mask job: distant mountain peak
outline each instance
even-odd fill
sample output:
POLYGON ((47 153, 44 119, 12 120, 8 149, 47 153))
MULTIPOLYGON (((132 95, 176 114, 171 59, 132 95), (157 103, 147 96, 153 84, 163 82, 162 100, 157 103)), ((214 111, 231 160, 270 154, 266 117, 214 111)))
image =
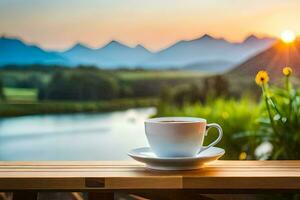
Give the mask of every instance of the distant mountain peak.
POLYGON ((129 48, 131 48, 126 45, 116 40, 113 40, 107 43, 107 44, 100 48, 100 49, 107 48, 123 47, 129 48))
POLYGON ((152 52, 143 46, 144 45, 139 44, 137 45, 133 48, 143 50, 148 52, 152 52))
POLYGON ((120 45, 122 43, 116 40, 112 40, 107 44, 110 45, 120 45))
POLYGON ((260 39, 256 36, 256 35, 252 34, 250 35, 244 39, 244 42, 251 41, 255 41, 260 39))
MULTIPOLYGON (((4 35, 3 34, 0 38, 0 41, 2 45, 23 45, 21 46, 25 45, 23 46, 27 45, 23 42, 24 41, 20 39, 15 37, 8 37, 4 35)), ((33 46, 31 45, 27 44, 29 45, 27 46, 33 46)))
POLYGON ((73 48, 82 49, 89 49, 89 47, 88 46, 84 44, 79 42, 80 43, 76 43, 73 47, 73 48))
POLYGON ((14 37, 8 37, 4 35, 1 35, 0 39, 2 40, 13 41, 18 41, 22 42, 22 40, 14 37))
POLYGON ((247 43, 251 42, 249 43, 253 42, 264 41, 274 42, 278 39, 274 37, 265 36, 263 37, 259 37, 253 34, 252 34, 250 35, 244 39, 242 43, 247 43))
POLYGON ((6 36, 5 34, 1 35, 0 34, 0 39, 17 39, 15 38, 6 36))
POLYGON ((145 49, 145 47, 140 44, 139 44, 134 47, 137 48, 145 49))
POLYGON ((84 44, 80 42, 79 42, 75 44, 70 48, 68 49, 64 52, 77 51, 80 50, 78 51, 85 50, 91 50, 91 48, 84 44))
POLYGON ((211 41, 215 40, 222 41, 227 41, 225 39, 221 38, 216 38, 208 34, 205 34, 200 37, 196 39, 192 40, 189 41, 211 41))
POLYGON ((215 38, 208 34, 205 34, 198 39, 210 39, 208 40, 212 39, 216 39, 215 38))
POLYGON ((25 43, 24 41, 18 38, 14 37, 9 37, 1 35, 3 36, 0 39, 0 65, 13 64, 48 64, 68 64, 68 61, 57 53, 44 50, 37 45, 25 43))

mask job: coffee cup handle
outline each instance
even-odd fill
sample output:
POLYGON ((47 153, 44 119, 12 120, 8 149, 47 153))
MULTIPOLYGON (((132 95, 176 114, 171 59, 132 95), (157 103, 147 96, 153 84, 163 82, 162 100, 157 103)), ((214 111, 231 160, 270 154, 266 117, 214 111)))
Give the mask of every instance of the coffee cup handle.
POLYGON ((206 127, 206 132, 205 134, 206 136, 210 128, 216 128, 218 131, 219 135, 217 139, 213 142, 205 147, 202 147, 200 151, 199 152, 199 153, 215 145, 219 142, 220 142, 221 139, 223 135, 223 132, 221 126, 215 123, 210 123, 212 124, 207 124, 206 127))

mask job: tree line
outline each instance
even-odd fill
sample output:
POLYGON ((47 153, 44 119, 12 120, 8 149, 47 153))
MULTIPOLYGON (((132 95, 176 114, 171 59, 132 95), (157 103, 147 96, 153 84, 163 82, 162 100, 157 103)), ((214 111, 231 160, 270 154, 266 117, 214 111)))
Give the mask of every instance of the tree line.
POLYGON ((164 102, 172 103, 181 106, 186 102, 193 103, 199 101, 205 101, 208 97, 229 96, 237 95, 231 91, 230 85, 225 76, 219 75, 204 77, 200 79, 183 78, 174 78, 170 79, 166 78, 141 78, 133 80, 123 79, 116 75, 115 70, 104 70, 96 68, 92 66, 79 67, 75 68, 68 68, 56 66, 50 67, 37 66, 27 68, 18 66, 11 66, 0 70, 0 75, 6 74, 3 81, 0 80, 0 98, 4 98, 3 85, 7 87, 26 88, 36 88, 38 91, 38 100, 55 100, 78 101, 88 101, 107 100, 121 98, 150 97, 159 97, 164 102), (11 76, 8 74, 18 72, 17 76, 11 76))
POLYGON ((0 77, 0 100, 4 100, 5 98, 4 89, 3 82, 1 76, 0 77))

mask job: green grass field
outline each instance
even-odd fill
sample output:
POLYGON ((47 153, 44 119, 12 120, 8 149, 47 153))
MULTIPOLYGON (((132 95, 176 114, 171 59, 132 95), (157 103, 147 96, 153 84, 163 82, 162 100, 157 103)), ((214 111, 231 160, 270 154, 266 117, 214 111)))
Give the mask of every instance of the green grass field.
MULTIPOLYGON (((206 76, 210 74, 196 71, 192 71, 170 70, 111 70, 113 71, 108 71, 110 72, 114 75, 115 75, 122 80, 129 81, 131 81, 143 79, 154 79, 158 78, 160 79, 189 78, 196 78, 206 76)), ((4 71, 0 71, 0 76, 2 76, 8 82, 13 79, 19 80, 23 80, 28 78, 31 77, 39 77, 42 81, 43 83, 47 83, 51 78, 51 72, 46 73, 48 72, 26 71, 17 71, 10 70, 12 71, 8 71, 2 70, 4 71)), ((69 73, 73 73, 73 71, 65 70, 61 70, 69 73)), ((103 73, 100 70, 99 73, 103 73)), ((74 72, 76 71, 75 69, 74 72)))
POLYGON ((6 98, 7 101, 28 101, 32 102, 37 100, 37 93, 38 93, 37 89, 27 88, 6 88, 8 87, 4 88, 4 94, 6 98))
POLYGON ((121 80, 127 80, 132 81, 136 80, 149 79, 174 79, 193 78, 198 78, 203 77, 209 75, 202 72, 192 71, 185 71, 173 70, 157 71, 152 70, 148 71, 117 71, 116 74, 121 80))

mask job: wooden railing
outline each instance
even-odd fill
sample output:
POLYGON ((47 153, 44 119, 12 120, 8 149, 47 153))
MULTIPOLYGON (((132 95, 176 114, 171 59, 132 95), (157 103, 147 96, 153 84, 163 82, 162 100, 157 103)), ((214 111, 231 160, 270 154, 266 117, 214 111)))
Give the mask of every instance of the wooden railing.
POLYGON ((25 200, 30 199, 36 199, 38 192, 45 191, 57 191, 88 192, 88 199, 113 199, 116 192, 121 193, 126 193, 133 198, 139 199, 196 199, 194 195, 203 194, 212 194, 241 193, 292 192, 299 193, 300 189, 300 161, 217 161, 207 165, 202 169, 190 171, 154 171, 148 170, 141 164, 134 161, 69 161, 29 162, 12 162, 0 161, 0 191, 5 192, 14 192, 13 198, 25 200))

